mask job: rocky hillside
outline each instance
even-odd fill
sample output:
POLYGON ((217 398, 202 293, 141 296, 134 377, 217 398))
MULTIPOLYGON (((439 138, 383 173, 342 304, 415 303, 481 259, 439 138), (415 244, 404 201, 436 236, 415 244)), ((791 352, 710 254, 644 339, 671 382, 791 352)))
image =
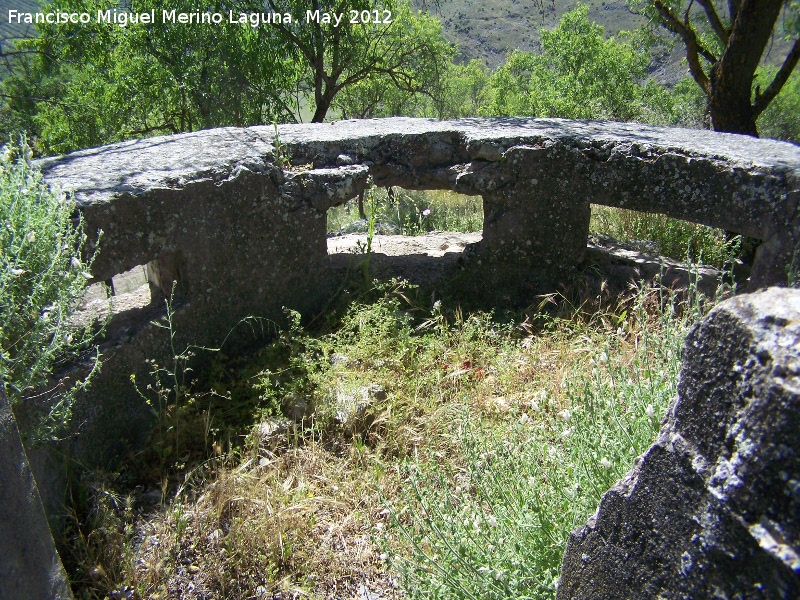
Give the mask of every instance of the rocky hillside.
MULTIPOLYGON (((552 28, 557 24, 561 16, 578 5, 578 0, 543 0, 539 9, 535 0, 449 0, 438 3, 438 7, 427 2, 428 9, 441 17, 446 36, 460 47, 464 59, 482 58, 491 66, 496 66, 504 61, 508 51, 517 48, 534 52, 538 47, 538 30, 543 27, 552 28)), ((607 35, 616 35, 619 31, 636 29, 645 23, 644 18, 630 12, 624 0, 589 0, 589 18, 604 26, 607 35)), ((416 4, 420 7, 425 0, 416 0, 416 4)))

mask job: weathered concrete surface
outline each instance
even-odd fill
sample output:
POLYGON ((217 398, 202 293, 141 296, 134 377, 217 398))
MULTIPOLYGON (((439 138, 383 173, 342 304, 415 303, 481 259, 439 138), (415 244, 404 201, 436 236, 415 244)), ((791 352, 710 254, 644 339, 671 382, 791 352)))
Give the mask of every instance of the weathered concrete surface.
POLYGON ((152 299, 150 307, 116 315, 100 348, 104 358, 101 372, 86 395, 81 395, 73 410, 78 436, 71 438, 65 451, 85 464, 106 464, 145 442, 153 414, 130 382, 133 374, 141 390, 153 382, 148 359, 163 367, 173 365, 169 331, 149 322, 166 314, 166 301, 175 286, 172 348, 181 353, 192 344, 197 366, 212 356, 197 347, 218 348, 226 339, 226 353, 260 333, 274 330, 274 322, 282 319, 284 305, 305 314, 317 310, 328 297, 333 282, 325 243, 327 208, 355 196, 367 183, 367 167, 359 166, 286 173, 270 162, 271 148, 243 130, 216 130, 181 136, 120 144, 43 161, 49 180, 75 192, 89 235, 102 230, 99 254, 91 269, 95 280, 102 281, 146 263, 152 299), (263 319, 256 323, 240 324, 248 315, 263 319))
POLYGON ((135 446, 142 438, 150 410, 132 389, 130 374, 145 382, 148 358, 170 365, 168 331, 149 325, 150 318, 164 312, 164 300, 176 285, 175 348, 180 351, 190 344, 214 347, 245 341, 250 329, 236 326, 247 315, 279 320, 284 306, 309 314, 323 305, 330 289, 332 270, 325 243, 326 209, 356 196, 372 177, 377 184, 411 188, 447 188, 484 197, 484 237, 465 251, 453 288, 497 300, 551 288, 586 257, 590 202, 658 212, 721 227, 763 239, 751 276, 754 286, 785 281, 786 268, 800 239, 800 149, 788 144, 722 134, 611 123, 594 123, 547 119, 467 119, 448 122, 401 118, 279 127, 282 146, 295 168, 283 169, 276 165, 272 127, 226 128, 115 144, 40 161, 47 180, 75 193, 92 244, 102 229, 101 251, 91 270, 99 282, 146 264, 153 304, 145 311, 117 317, 103 349, 105 362, 91 397, 78 402, 74 410, 81 433, 74 451, 88 465, 118 454, 107 449, 135 446))
MULTIPOLYGON (((668 258, 645 253, 623 245, 607 236, 591 235, 587 247, 584 274, 586 278, 596 280, 597 294, 603 286, 613 295, 629 291, 631 282, 656 281, 675 290, 686 290, 692 282, 708 297, 714 297, 722 272, 709 266, 691 266, 668 258)), ((483 233, 432 232, 418 236, 378 235, 373 237, 370 271, 378 277, 399 277, 419 286, 440 288, 453 268, 457 268, 466 248, 480 242, 483 233)), ((328 250, 332 268, 359 273, 365 259, 361 249, 366 246, 366 233, 350 233, 328 237, 328 250)))
MULTIPOLYGON (((177 245, 171 239, 183 229, 190 231, 199 223, 182 220, 192 213, 199 184, 225 189, 248 173, 269 179, 283 197, 321 209, 342 202, 359 191, 365 181, 347 168, 363 174, 366 166, 378 185, 398 185, 411 189, 447 189, 485 196, 484 238, 474 254, 499 264, 526 265, 550 277, 580 261, 585 250, 589 202, 669 215, 738 232, 763 240, 752 275, 753 287, 784 282, 786 266, 800 240, 800 149, 790 144, 727 134, 619 123, 517 118, 471 119, 443 122, 425 119, 394 118, 279 127, 281 143, 295 165, 313 165, 313 170, 298 174, 282 173, 273 166, 273 127, 229 128, 128 142, 43 161, 47 178, 75 191, 91 228, 105 226, 104 252, 95 274, 114 274, 156 258, 160 250, 177 245), (171 200, 181 207, 152 207, 171 200), (337 186, 322 189, 334 178, 337 186), (353 166, 336 167, 347 161, 353 166)), ((226 216, 235 211, 236 202, 225 199, 226 216)), ((265 219, 257 211, 250 216, 265 219)))
POLYGON ((585 598, 739 598, 800 598, 800 290, 773 288, 750 295, 741 296, 720 304, 687 336, 677 398, 671 404, 658 438, 630 473, 605 494, 596 513, 585 526, 574 530, 568 542, 557 596, 558 600, 585 598))
MULTIPOLYGON (((398 118, 381 120, 347 121, 317 126, 282 126, 281 139, 297 162, 313 162, 315 166, 334 165, 340 155, 350 156, 354 163, 368 164, 377 185, 399 185, 411 189, 452 189, 461 193, 484 195, 485 207, 484 239, 477 255, 497 254, 518 264, 530 264, 538 270, 562 270, 584 254, 578 236, 585 238, 589 202, 663 214, 748 235, 766 242, 759 248, 751 278, 753 288, 786 283, 786 269, 800 241, 800 149, 791 144, 715 132, 646 126, 638 124, 523 118, 466 119, 444 122, 419 119, 398 118), (547 269, 550 260, 556 269, 547 269)), ((271 135, 267 127, 249 129, 261 136, 271 135)))
POLYGON ((66 574, 56 550, 37 488, 22 445, 16 423, 7 399, 4 386, 0 382, 0 600, 45 599, 49 600, 72 599, 72 595, 66 574))

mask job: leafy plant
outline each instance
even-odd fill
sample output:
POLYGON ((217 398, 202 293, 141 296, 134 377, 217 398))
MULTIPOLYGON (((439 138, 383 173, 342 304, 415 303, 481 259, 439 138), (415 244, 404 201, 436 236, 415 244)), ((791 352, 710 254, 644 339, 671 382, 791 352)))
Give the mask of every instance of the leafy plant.
POLYGON ((602 27, 588 19, 588 6, 581 5, 564 15, 554 30, 540 29, 541 54, 536 55, 517 50, 510 53, 506 63, 491 75, 485 104, 480 108, 480 114, 505 116, 522 115, 619 120, 661 120, 659 116, 670 103, 668 92, 646 77, 649 58, 640 37, 629 35, 605 40, 602 27))
POLYGON ((152 381, 142 389, 136 380, 135 375, 131 375, 131 380, 139 396, 147 403, 157 420, 153 447, 160 456, 163 467, 170 456, 176 457, 180 454, 181 413, 190 397, 190 389, 192 369, 189 364, 195 353, 190 345, 179 351, 175 345, 176 330, 174 324, 174 299, 176 284, 174 281, 170 298, 165 300, 167 312, 160 320, 152 321, 152 325, 168 331, 172 365, 162 366, 154 359, 148 359, 152 381))
MULTIPOLYGON (((95 335, 94 324, 79 326, 70 319, 84 296, 97 248, 88 248, 82 220, 73 199, 66 194, 50 188, 31 161, 32 151, 23 138, 18 145, 10 143, 2 149, 0 160, 0 318, 0 379, 5 386, 12 404, 19 402, 34 388, 45 383, 49 374, 87 348, 95 335)), ((60 386, 53 396, 45 399, 35 411, 41 413, 35 436, 51 437, 69 419, 74 393, 88 382, 80 381, 71 386, 60 386)), ((92 372, 99 366, 95 355, 92 372)))

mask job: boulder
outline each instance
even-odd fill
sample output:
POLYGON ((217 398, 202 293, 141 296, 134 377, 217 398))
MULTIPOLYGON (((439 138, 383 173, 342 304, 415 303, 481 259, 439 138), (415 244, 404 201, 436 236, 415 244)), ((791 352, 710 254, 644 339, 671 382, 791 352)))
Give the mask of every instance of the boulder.
POLYGON ((800 598, 800 290, 773 288, 722 302, 686 338, 677 396, 670 406, 657 439, 626 476, 604 495, 596 514, 585 525, 573 531, 568 541, 557 596, 558 600, 590 598, 800 598))

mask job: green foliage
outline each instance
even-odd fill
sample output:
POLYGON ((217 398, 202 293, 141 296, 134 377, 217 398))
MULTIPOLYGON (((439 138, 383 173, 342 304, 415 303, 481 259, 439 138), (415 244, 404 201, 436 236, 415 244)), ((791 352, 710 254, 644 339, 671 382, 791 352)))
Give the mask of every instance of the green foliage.
MULTIPOLYGON (((345 68, 340 78, 350 82, 338 91, 332 105, 345 118, 361 118, 399 116, 432 116, 432 105, 438 101, 448 70, 454 68, 451 61, 456 49, 443 38, 440 21, 424 12, 414 13, 409 4, 402 2, 385 3, 386 8, 392 10, 393 20, 391 24, 364 27, 359 25, 350 28, 362 37, 349 42, 353 47, 345 50, 353 55, 351 60, 339 59, 345 68)), ((378 6, 373 2, 364 4, 378 6)), ((357 5, 348 8, 357 9, 357 5)))
POLYGON ((689 128, 702 129, 711 128, 707 108, 707 99, 704 93, 690 77, 684 77, 670 90, 673 101, 671 114, 668 120, 670 125, 689 128))
MULTIPOLYGON (((63 193, 50 189, 31 162, 32 151, 24 141, 18 147, 10 144, 2 149, 0 160, 0 312, 0 376, 12 403, 19 402, 32 388, 45 383, 49 374, 69 356, 73 356, 92 339, 91 326, 78 327, 69 320, 84 295, 93 256, 84 259, 86 238, 78 212, 77 222, 72 221, 76 213, 74 201, 63 193)), ((71 392, 61 390, 62 398, 44 409, 41 434, 49 435, 69 417, 71 392)))
MULTIPOLYGON (((14 74, 2 84, 9 129, 27 128, 34 133, 43 153, 61 152, 146 135, 181 132, 228 125, 240 126, 297 120, 306 100, 313 104, 315 120, 322 121, 334 101, 345 115, 406 112, 408 104, 433 95, 455 49, 442 38, 440 21, 423 13, 415 14, 407 2, 363 0, 348 4, 341 25, 306 23, 306 10, 320 7, 312 2, 275 2, 269 12, 291 13, 294 22, 258 26, 229 22, 228 12, 265 12, 264 6, 244 0, 233 5, 216 0, 202 7, 203 14, 217 12, 225 16, 219 24, 161 23, 162 10, 195 13, 200 8, 188 1, 132 0, 130 11, 138 13, 155 10, 156 23, 119 25, 96 22, 42 26, 38 38, 19 42, 19 48, 32 53, 14 67, 14 74), (384 18, 383 9, 391 10, 392 22, 350 24, 350 10, 367 10, 384 18)), ((59 11, 96 13, 117 8, 116 0, 65 0, 59 3, 59 11)))
POLYGON ((539 390, 530 404, 530 413, 524 412, 504 427, 485 426, 478 417, 464 411, 444 437, 451 438, 451 453, 445 463, 434 451, 409 462, 405 471, 406 497, 394 505, 388 548, 390 562, 399 572, 408 598, 472 599, 553 598, 568 534, 594 512, 603 493, 630 468, 633 460, 647 448, 659 430, 660 418, 676 391, 681 341, 695 313, 689 309, 678 319, 675 298, 653 296, 641 291, 629 319, 625 313, 617 317, 618 332, 603 339, 586 338, 581 351, 592 357, 590 370, 577 363, 563 375, 569 404, 560 410, 546 389, 539 390), (655 300, 661 303, 662 314, 654 321, 644 308, 655 300), (623 351, 627 337, 635 332, 639 343, 632 355, 623 351))
POLYGON ((621 34, 620 39, 603 40, 603 28, 588 19, 588 6, 580 5, 574 10, 564 14, 558 26, 552 31, 541 29, 542 54, 535 55, 516 50, 510 54, 507 61, 491 77, 487 99, 480 112, 486 115, 526 115, 554 117, 653 121, 672 104, 667 92, 646 77, 649 56, 636 36, 621 34))
MULTIPOLYGON (((32 87, 38 88, 33 107, 15 99, 14 112, 29 114, 43 152, 60 152, 155 133, 171 133, 224 125, 245 125, 290 118, 294 111, 288 94, 298 80, 297 66, 281 45, 274 43, 270 27, 253 28, 224 21, 218 25, 195 25, 160 23, 161 9, 191 12, 198 8, 190 2, 166 2, 162 0, 133 0, 131 10, 137 12, 155 10, 159 17, 156 25, 134 24, 123 27, 101 23, 41 26, 39 38, 21 42, 21 47, 37 52, 4 85, 16 95, 32 87), (214 35, 208 35, 208 27, 214 27, 214 35)), ((117 7, 113 0, 66 0, 58 5, 61 10, 96 13, 117 7)), ((227 13, 223 4, 213 3, 205 8, 227 13)))
POLYGON ((591 231, 609 235, 620 241, 640 246, 641 250, 679 260, 711 265, 721 268, 728 267, 733 259, 738 253, 742 238, 737 236, 729 240, 723 230, 676 219, 660 214, 653 214, 608 207, 592 206, 591 231))
MULTIPOLYGON (((757 120, 760 114, 776 100, 771 94, 764 93, 771 87, 772 79, 766 80, 765 70, 758 71, 762 56, 778 35, 793 42, 797 41, 800 18, 800 3, 794 0, 765 4, 759 8, 738 2, 716 2, 712 0, 696 4, 691 0, 628 0, 629 8, 647 18, 652 24, 661 26, 684 45, 690 74, 708 100, 709 121, 715 130, 758 136, 757 120)), ((782 60, 786 65, 791 54, 787 54, 782 60)), ((768 69, 774 77, 778 69, 768 69)))
MULTIPOLYGON (((800 144, 800 73, 794 71, 778 95, 759 117, 757 123, 761 136, 794 142, 800 144)), ((774 78, 777 68, 762 68, 757 74, 756 85, 766 86, 774 78)))

